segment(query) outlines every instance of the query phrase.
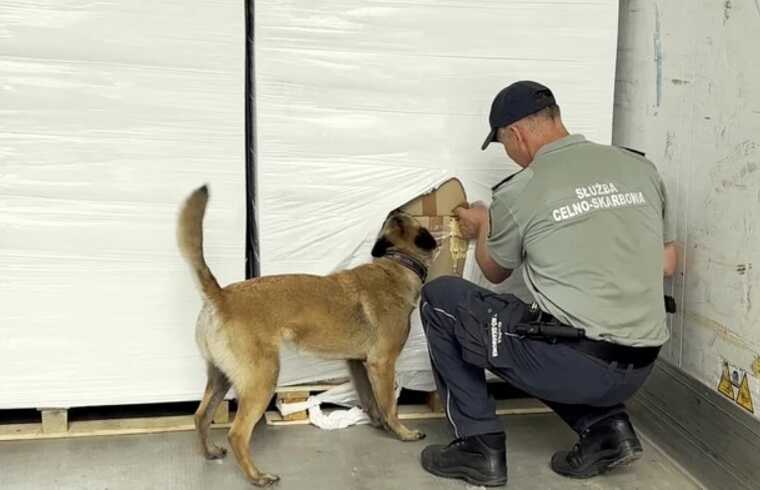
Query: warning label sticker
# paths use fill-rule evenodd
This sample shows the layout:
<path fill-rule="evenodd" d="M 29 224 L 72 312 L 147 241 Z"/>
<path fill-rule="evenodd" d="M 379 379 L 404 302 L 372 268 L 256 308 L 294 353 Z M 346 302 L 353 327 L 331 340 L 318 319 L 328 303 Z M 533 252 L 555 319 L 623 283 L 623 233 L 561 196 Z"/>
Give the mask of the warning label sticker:
<path fill-rule="evenodd" d="M 754 409 L 747 374 L 745 373 L 741 382 L 739 386 L 736 402 L 738 405 L 747 410 L 751 413 L 754 413 Z"/>
<path fill-rule="evenodd" d="M 750 388 L 750 374 L 745 370 L 732 365 L 724 361 L 722 366 L 722 370 L 717 389 L 721 394 L 735 402 L 744 409 L 754 414 L 754 406 L 752 398 L 752 391 Z"/>
<path fill-rule="evenodd" d="M 719 383 L 718 387 L 718 391 L 733 401 L 735 399 L 734 386 L 731 380 L 731 376 L 729 372 L 729 367 L 728 363 L 724 363 L 721 377 Z"/>

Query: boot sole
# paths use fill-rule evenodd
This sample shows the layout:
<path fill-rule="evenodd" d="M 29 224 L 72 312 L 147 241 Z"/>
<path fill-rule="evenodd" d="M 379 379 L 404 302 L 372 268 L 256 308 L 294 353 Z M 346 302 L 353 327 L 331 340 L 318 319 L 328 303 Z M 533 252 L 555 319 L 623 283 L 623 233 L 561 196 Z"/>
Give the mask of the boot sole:
<path fill-rule="evenodd" d="M 474 486 L 497 487 L 506 485 L 508 479 L 498 479 L 484 480 L 473 476 L 461 469 L 454 469 L 450 472 L 444 472 L 439 470 L 428 468 L 424 468 L 429 472 L 436 476 L 446 478 L 460 479 Z"/>
<path fill-rule="evenodd" d="M 485 479 L 481 476 L 471 474 L 471 470 L 466 467 L 456 467 L 450 468 L 446 471 L 435 468 L 429 467 L 423 464 L 423 468 L 430 473 L 438 477 L 460 479 L 465 481 L 470 484 L 477 486 L 497 487 L 506 485 L 507 481 L 507 478 Z"/>
<path fill-rule="evenodd" d="M 623 448 L 613 457 L 603 458 L 597 461 L 583 472 L 575 473 L 553 470 L 560 475 L 576 479 L 588 479 L 600 475 L 617 468 L 626 466 L 640 459 L 643 453 L 643 450 L 640 445 L 631 441 L 627 441 L 623 443 Z"/>

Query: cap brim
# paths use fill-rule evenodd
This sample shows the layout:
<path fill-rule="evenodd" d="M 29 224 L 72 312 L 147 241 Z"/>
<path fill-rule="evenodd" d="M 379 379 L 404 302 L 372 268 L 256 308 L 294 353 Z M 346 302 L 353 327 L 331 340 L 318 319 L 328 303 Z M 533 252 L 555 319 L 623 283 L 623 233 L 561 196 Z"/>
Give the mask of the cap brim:
<path fill-rule="evenodd" d="M 498 128 L 493 128 L 495 129 L 492 129 L 483 143 L 481 147 L 481 150 L 485 150 L 491 142 L 497 141 L 496 135 L 497 135 Z"/>

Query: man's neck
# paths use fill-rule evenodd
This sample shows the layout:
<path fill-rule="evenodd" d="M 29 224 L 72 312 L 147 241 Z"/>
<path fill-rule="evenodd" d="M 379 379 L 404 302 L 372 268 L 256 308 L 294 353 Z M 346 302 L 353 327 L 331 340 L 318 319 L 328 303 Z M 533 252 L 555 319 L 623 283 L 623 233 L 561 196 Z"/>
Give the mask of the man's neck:
<path fill-rule="evenodd" d="M 548 131 L 544 138 L 540 146 L 536 151 L 536 153 L 544 146 L 564 138 L 568 136 L 569 134 L 568 130 L 561 124 Z"/>
<path fill-rule="evenodd" d="M 536 143 L 532 149 L 531 162 L 535 159 L 536 154 L 545 146 L 555 142 L 568 136 L 569 136 L 569 133 L 563 124 L 560 123 L 556 126 L 548 129 Z"/>

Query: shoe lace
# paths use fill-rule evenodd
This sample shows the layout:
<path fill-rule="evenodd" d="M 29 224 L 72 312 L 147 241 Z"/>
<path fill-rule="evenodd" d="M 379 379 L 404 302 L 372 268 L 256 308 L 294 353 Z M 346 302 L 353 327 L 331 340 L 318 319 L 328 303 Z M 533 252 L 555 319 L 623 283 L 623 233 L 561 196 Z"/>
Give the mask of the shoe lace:
<path fill-rule="evenodd" d="M 583 458 L 581 448 L 582 448 L 583 440 L 588 437 L 589 431 L 587 430 L 579 435 L 579 439 L 574 445 L 572 449 L 568 455 L 568 459 L 577 464 L 581 463 Z"/>
<path fill-rule="evenodd" d="M 457 438 L 448 444 L 446 448 L 448 449 L 449 448 L 457 446 L 464 442 L 464 438 Z"/>
<path fill-rule="evenodd" d="M 571 451 L 571 454 L 574 455 L 579 455 L 581 448 L 581 444 L 580 442 L 576 442 L 573 447 Z"/>

